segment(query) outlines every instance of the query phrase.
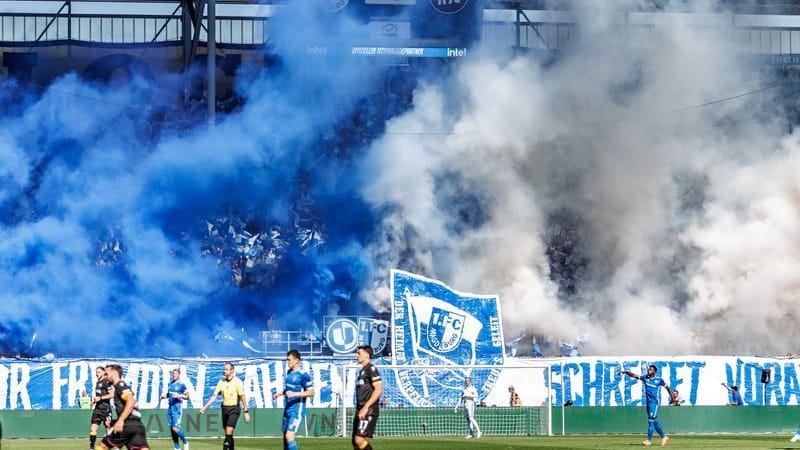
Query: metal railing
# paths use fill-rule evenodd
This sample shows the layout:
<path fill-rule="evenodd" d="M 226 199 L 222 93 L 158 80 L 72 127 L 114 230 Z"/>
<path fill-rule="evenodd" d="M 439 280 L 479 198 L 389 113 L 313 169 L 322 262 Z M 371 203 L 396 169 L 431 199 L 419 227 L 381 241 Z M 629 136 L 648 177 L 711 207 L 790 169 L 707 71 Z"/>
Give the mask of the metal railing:
<path fill-rule="evenodd" d="M 109 44 L 134 44 L 177 43 L 183 40 L 183 8 L 179 1 L 159 2 L 102 2 L 87 0 L 35 1 L 16 2 L 16 7 L 10 7 L 8 1 L 0 1 L 0 42 L 4 43 L 37 45 L 68 41 Z M 260 46 L 267 42 L 268 21 L 274 11 L 270 5 L 251 5 L 228 3 L 220 3 L 215 23 L 217 32 L 216 41 L 221 46 Z M 201 43 L 207 40 L 207 22 L 204 18 L 199 36 Z M 21 8 L 22 4 L 30 5 L 27 9 Z"/>

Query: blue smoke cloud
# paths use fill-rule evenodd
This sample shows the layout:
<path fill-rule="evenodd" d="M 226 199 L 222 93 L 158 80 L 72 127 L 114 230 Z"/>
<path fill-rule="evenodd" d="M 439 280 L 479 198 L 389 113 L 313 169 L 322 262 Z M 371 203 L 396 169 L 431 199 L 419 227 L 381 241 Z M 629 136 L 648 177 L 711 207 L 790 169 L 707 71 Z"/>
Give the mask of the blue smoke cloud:
<path fill-rule="evenodd" d="M 373 267 L 363 248 L 375 238 L 377 215 L 357 195 L 361 178 L 356 162 L 369 142 L 384 129 L 384 122 L 405 109 L 414 81 L 399 75 L 387 89 L 393 71 L 372 60 L 308 56 L 307 47 L 363 34 L 361 19 L 342 14 L 335 19 L 321 2 L 293 2 L 275 20 L 270 45 L 278 63 L 241 82 L 236 89 L 245 106 L 209 129 L 197 120 L 189 127 L 169 109 L 181 78 L 158 73 L 158 85 L 143 79 L 121 84 L 95 84 L 67 74 L 41 92 L 7 79 L 0 93 L 0 283 L 0 354 L 34 356 L 50 352 L 60 356 L 116 356 L 228 354 L 242 351 L 239 334 L 252 338 L 273 315 L 280 330 L 311 330 L 328 313 L 362 314 L 372 310 L 358 295 Z"/>

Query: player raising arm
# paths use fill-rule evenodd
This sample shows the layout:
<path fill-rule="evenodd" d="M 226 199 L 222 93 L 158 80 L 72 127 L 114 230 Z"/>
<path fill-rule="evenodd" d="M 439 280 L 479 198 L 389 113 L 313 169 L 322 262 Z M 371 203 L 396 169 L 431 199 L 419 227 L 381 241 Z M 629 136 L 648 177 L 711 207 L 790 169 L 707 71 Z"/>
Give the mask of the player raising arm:
<path fill-rule="evenodd" d="M 654 365 L 649 365 L 647 369 L 647 376 L 641 376 L 628 370 L 623 370 L 621 373 L 634 378 L 639 379 L 642 383 L 645 393 L 648 418 L 648 430 L 647 439 L 641 443 L 646 446 L 652 445 L 652 439 L 654 430 L 658 433 L 661 438 L 661 445 L 663 446 L 667 444 L 670 438 L 663 431 L 661 424 L 657 417 L 659 402 L 660 402 L 659 389 L 663 386 L 667 391 L 671 399 L 672 391 L 662 378 L 656 375 L 658 368 Z"/>

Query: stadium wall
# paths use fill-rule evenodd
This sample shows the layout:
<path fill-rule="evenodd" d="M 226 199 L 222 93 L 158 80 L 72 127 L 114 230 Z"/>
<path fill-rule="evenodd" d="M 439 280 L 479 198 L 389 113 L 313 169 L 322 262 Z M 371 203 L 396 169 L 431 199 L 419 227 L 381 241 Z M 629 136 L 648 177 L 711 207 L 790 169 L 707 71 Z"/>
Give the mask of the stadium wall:
<path fill-rule="evenodd" d="M 664 407 L 658 413 L 666 431 L 671 434 L 755 433 L 772 433 L 789 434 L 795 431 L 800 415 L 800 406 L 751 406 L 747 407 L 699 406 L 695 407 Z M 553 434 L 639 434 L 646 429 L 646 414 L 643 407 L 604 407 L 582 408 L 553 408 Z M 4 430 L 3 438 L 63 438 L 84 437 L 88 429 L 90 410 L 70 410 L 56 411 L 36 410 L 32 411 L 0 411 L 0 428 Z M 385 429 L 385 435 L 419 435 L 434 434 L 429 425 L 446 416 L 453 417 L 452 408 L 397 408 L 384 410 L 380 422 L 398 424 L 395 430 Z M 521 423 L 509 424 L 509 434 L 519 434 L 519 428 L 531 431 L 522 434 L 547 434 L 546 428 L 541 428 L 529 419 L 544 412 L 541 408 L 479 408 L 478 421 L 492 420 L 487 416 L 496 415 L 506 420 L 516 420 Z M 241 420 L 237 427 L 237 436 L 277 436 L 280 430 L 282 410 L 272 409 L 252 409 L 251 423 Z M 219 411 L 214 408 L 202 416 L 196 408 L 185 412 L 184 429 L 190 437 L 211 437 L 223 435 Z M 338 410 L 333 408 L 314 408 L 308 410 L 307 422 L 308 436 L 335 436 L 339 434 Z M 143 418 L 151 437 L 168 438 L 169 434 L 163 410 L 143 410 Z M 302 427 L 299 436 L 306 435 Z"/>
<path fill-rule="evenodd" d="M 91 416 L 91 410 L 64 410 L 4 411 L 0 412 L 0 426 L 4 431 L 3 438 L 62 438 L 85 437 L 88 432 Z M 280 434 L 283 409 L 261 409 L 251 408 L 251 421 L 247 424 L 241 418 L 236 428 L 236 436 L 274 436 Z M 188 409 L 184 411 L 183 428 L 187 436 L 204 437 L 220 436 L 224 434 L 219 408 L 211 408 L 204 414 L 200 414 L 198 409 Z M 334 436 L 337 432 L 337 410 L 333 408 L 316 408 L 308 410 L 305 424 L 309 436 Z M 149 437 L 160 438 L 169 438 L 170 434 L 167 424 L 165 410 L 142 410 L 143 421 L 147 428 Z M 301 428 L 299 435 L 305 435 L 305 429 Z"/>
<path fill-rule="evenodd" d="M 670 434 L 757 433 L 791 433 L 795 431 L 800 417 L 800 406 L 750 406 L 740 407 L 724 406 L 666 407 L 662 406 L 659 410 L 659 418 L 666 432 Z M 553 409 L 553 434 L 576 434 L 641 433 L 647 429 L 647 415 L 644 407 L 605 407 L 583 408 L 566 407 Z"/>

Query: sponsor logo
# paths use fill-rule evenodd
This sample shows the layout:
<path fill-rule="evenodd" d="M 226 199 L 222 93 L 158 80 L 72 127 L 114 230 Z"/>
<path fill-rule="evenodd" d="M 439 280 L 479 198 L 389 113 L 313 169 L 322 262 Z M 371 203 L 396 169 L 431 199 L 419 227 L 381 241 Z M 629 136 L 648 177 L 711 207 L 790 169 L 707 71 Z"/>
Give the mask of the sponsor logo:
<path fill-rule="evenodd" d="M 338 318 L 331 322 L 326 331 L 326 341 L 329 347 L 335 353 L 351 353 L 355 351 L 358 345 L 358 328 L 355 322 L 351 320 L 343 318 Z"/>
<path fill-rule="evenodd" d="M 431 5 L 439 12 L 443 14 L 454 14 L 459 12 L 465 7 L 469 0 L 430 0 Z"/>

